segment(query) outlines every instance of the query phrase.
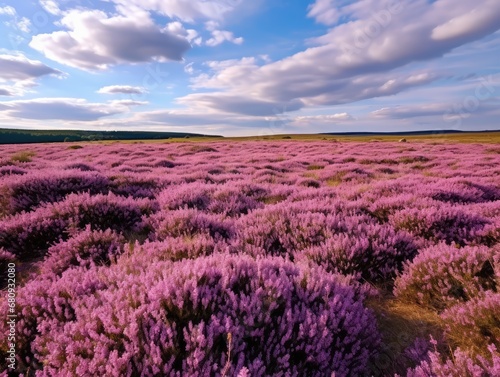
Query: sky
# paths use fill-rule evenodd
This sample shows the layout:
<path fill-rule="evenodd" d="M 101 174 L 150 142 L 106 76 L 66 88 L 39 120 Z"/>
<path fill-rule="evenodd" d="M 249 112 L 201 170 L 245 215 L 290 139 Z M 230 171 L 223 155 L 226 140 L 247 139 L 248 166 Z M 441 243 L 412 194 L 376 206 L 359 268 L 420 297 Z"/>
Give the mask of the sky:
<path fill-rule="evenodd" d="M 329 132 L 381 132 L 448 129 L 471 130 L 500 130 L 500 0 L 494 0 L 252 0 L 40 0 L 0 1 L 0 127 L 32 129 L 130 130 L 186 132 L 231 136 Z"/>

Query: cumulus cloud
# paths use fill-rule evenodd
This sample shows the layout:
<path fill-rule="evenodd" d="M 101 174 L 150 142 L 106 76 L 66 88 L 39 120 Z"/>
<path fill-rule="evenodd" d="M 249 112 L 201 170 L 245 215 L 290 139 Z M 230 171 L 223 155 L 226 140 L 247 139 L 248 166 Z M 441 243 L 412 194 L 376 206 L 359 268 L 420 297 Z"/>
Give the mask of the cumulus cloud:
<path fill-rule="evenodd" d="M 440 75 L 429 70 L 412 72 L 407 66 L 411 63 L 440 57 L 458 47 L 492 33 L 500 28 L 500 2 L 493 0 L 480 0 L 473 2 L 457 2 L 453 0 L 438 0 L 431 2 L 420 0 L 404 0 L 386 3 L 374 0 L 363 0 L 339 5 L 337 1 L 316 1 L 309 10 L 309 16 L 319 17 L 332 10 L 351 21 L 334 26 L 325 34 L 309 41 L 313 45 L 305 50 L 273 63 L 261 65 L 252 62 L 236 64 L 191 79 L 195 88 L 220 90 L 213 93 L 205 93 L 201 96 L 189 95 L 179 100 L 183 103 L 198 103 L 200 99 L 218 108 L 224 108 L 231 98 L 246 100 L 246 105 L 238 104 L 237 109 L 250 108 L 254 102 L 285 103 L 298 100 L 306 106 L 338 105 L 371 98 L 394 95 L 410 88 L 427 84 L 439 79 Z M 463 29 L 455 27 L 458 20 L 465 25 Z M 334 18 L 322 20 L 330 25 Z"/>
<path fill-rule="evenodd" d="M 56 1 L 52 0 L 39 0 L 39 2 L 43 9 L 47 11 L 49 13 L 53 15 L 60 15 L 61 13 L 61 11 Z"/>
<path fill-rule="evenodd" d="M 309 122 L 307 123 L 316 122 L 331 122 L 346 121 L 353 120 L 353 117 L 349 114 L 345 112 L 341 113 L 323 115 L 301 116 L 294 117 L 296 118 L 293 119 L 297 122 Z"/>
<path fill-rule="evenodd" d="M 74 67 L 86 70 L 101 70 L 113 65 L 125 63 L 134 63 L 149 62 L 154 60 L 163 61 L 182 61 L 183 54 L 192 47 L 186 38 L 177 35 L 166 29 L 161 29 L 155 25 L 147 13 L 137 11 L 134 17 L 121 15 L 109 16 L 104 11 L 75 9 L 64 13 L 60 23 L 67 31 L 58 31 L 48 34 L 40 34 L 33 37 L 29 46 L 44 54 L 49 59 Z"/>
<path fill-rule="evenodd" d="M 319 23 L 327 25 L 332 25 L 339 21 L 340 13 L 337 9 L 335 5 L 335 0 L 317 0 L 308 7 L 308 17 L 313 18 Z"/>
<path fill-rule="evenodd" d="M 103 87 L 98 90 L 98 93 L 103 94 L 142 94 L 146 92 L 145 88 L 135 86 L 121 85 L 113 85 L 111 86 L 107 86 Z"/>
<path fill-rule="evenodd" d="M 5 7 L 0 7 L 0 15 L 4 15 L 15 16 L 16 14 L 16 9 L 11 6 L 3 6 Z"/>
<path fill-rule="evenodd" d="M 28 18 L 24 17 L 19 17 L 17 13 L 16 9 L 11 6 L 0 7 L 0 15 L 8 16 L 12 20 L 5 23 L 7 26 L 11 26 L 18 29 L 24 33 L 29 33 L 30 31 L 31 22 Z"/>
<path fill-rule="evenodd" d="M 0 87 L 0 96 L 12 96 L 15 94 L 8 88 Z"/>
<path fill-rule="evenodd" d="M 233 33 L 225 30 L 219 30 L 219 24 L 214 21 L 208 21 L 206 24 L 206 29 L 210 32 L 212 37 L 206 41 L 206 46 L 214 47 L 219 45 L 227 41 L 238 45 L 242 44 L 245 40 L 241 37 L 235 37 Z"/>
<path fill-rule="evenodd" d="M 188 105 L 189 107 L 209 109 L 225 113 L 229 113 L 254 116 L 270 116 L 285 113 L 283 112 L 294 111 L 301 109 L 304 105 L 300 100 L 294 100 L 286 102 L 276 102 L 261 100 L 255 98 L 243 96 L 239 96 L 223 93 L 196 93 L 182 97 L 177 101 L 181 104 Z"/>
<path fill-rule="evenodd" d="M 40 98 L 36 99 L 24 100 L 5 101 L 1 103 L 0 109 L 0 113 L 8 118 L 16 119 L 51 120 L 80 121 L 88 122 L 97 120 L 101 118 L 117 114 L 124 113 L 129 111 L 129 106 L 144 104 L 136 101 L 118 101 L 106 103 L 89 103 L 85 99 L 71 98 Z"/>
<path fill-rule="evenodd" d="M 0 54 L 0 80 L 23 80 L 36 78 L 47 75 L 61 75 L 61 72 L 46 65 L 39 61 L 31 60 L 20 54 L 11 55 L 5 54 Z"/>
<path fill-rule="evenodd" d="M 243 0 L 167 0 L 157 1 L 151 0 L 147 1 L 139 0 L 109 0 L 123 8 L 138 7 L 145 10 L 159 13 L 171 18 L 177 18 L 186 22 L 192 22 L 197 19 L 205 19 L 220 20 L 230 13 L 244 4 Z"/>
<path fill-rule="evenodd" d="M 37 86 L 37 79 L 41 77 L 50 75 L 55 76 L 62 77 L 63 73 L 46 65 L 39 61 L 31 60 L 19 53 L 15 54 L 0 54 L 0 83 L 5 84 L 0 87 L 0 95 L 5 96 L 22 96 L 33 87 Z"/>
<path fill-rule="evenodd" d="M 185 29 L 182 23 L 178 21 L 168 23 L 166 29 L 173 34 L 184 38 L 189 41 L 193 45 L 201 45 L 203 39 L 199 35 L 197 31 L 193 29 Z"/>

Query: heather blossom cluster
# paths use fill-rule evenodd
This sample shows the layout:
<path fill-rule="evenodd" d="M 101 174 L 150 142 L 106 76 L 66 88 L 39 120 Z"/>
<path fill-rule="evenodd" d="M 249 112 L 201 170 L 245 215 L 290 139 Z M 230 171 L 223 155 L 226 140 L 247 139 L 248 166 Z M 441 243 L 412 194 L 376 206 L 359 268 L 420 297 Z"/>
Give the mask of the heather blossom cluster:
<path fill-rule="evenodd" d="M 16 370 L 8 370 L 5 360 L 7 341 L 0 339 L 0 375 L 73 376 L 381 376 L 487 376 L 500 375 L 500 295 L 500 149 L 479 144 L 301 141 L 258 141 L 242 142 L 176 143 L 44 144 L 24 146 L 0 146 L 0 269 L 14 262 L 19 270 L 16 304 Z M 396 336 L 405 343 L 386 360 L 393 330 L 387 327 L 387 311 L 381 303 L 392 303 L 418 311 L 433 324 L 409 320 L 399 311 L 389 313 L 396 329 L 400 320 L 414 325 Z M 436 331 L 444 344 L 433 347 Z M 7 304 L 2 294 L 0 312 L 4 314 Z M 6 323 L 0 322 L 0 333 L 7 331 Z"/>

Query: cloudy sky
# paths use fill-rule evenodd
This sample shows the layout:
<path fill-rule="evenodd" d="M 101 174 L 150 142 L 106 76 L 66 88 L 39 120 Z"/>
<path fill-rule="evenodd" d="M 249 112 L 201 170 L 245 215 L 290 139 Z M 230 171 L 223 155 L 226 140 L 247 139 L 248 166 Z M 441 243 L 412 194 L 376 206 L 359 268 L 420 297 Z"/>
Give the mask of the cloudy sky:
<path fill-rule="evenodd" d="M 441 129 L 483 130 L 500 128 L 500 0 L 314 0 L 42 0 L 0 1 L 0 127 L 12 128 L 181 131 L 228 135 L 261 135 L 279 133 L 296 133 Z"/>

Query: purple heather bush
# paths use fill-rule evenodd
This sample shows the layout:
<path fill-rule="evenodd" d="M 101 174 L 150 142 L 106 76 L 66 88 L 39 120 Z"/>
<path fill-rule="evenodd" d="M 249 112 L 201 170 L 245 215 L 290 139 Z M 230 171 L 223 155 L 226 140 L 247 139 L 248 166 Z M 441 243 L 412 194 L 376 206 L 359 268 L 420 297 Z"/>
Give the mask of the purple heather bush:
<path fill-rule="evenodd" d="M 486 291 L 496 291 L 499 275 L 495 276 L 495 269 L 499 268 L 495 259 L 498 250 L 484 246 L 474 247 L 468 246 L 461 248 L 440 243 L 441 244 L 422 250 L 414 260 L 406 265 L 403 273 L 396 279 L 394 292 L 397 297 L 403 300 L 417 303 L 437 310 L 441 310 L 472 299 Z"/>
<path fill-rule="evenodd" d="M 498 288 L 500 272 L 500 154 L 479 144 L 301 141 L 262 141 L 182 143 L 83 144 L 78 150 L 55 144 L 32 144 L 28 154 L 23 146 L 0 145 L 0 266 L 13 260 L 20 273 L 17 290 L 17 369 L 12 375 L 62 376 L 66 375 L 221 376 L 355 376 L 378 374 L 374 368 L 386 355 L 386 347 L 379 343 L 376 319 L 393 308 L 384 306 L 394 283 L 397 302 L 412 308 L 422 304 L 437 310 L 446 326 L 443 335 L 452 347 L 461 346 L 452 356 L 429 351 L 425 329 L 419 329 L 415 344 L 392 355 L 396 370 L 410 368 L 408 376 L 476 376 L 499 375 L 498 368 Z M 384 308 L 376 317 L 364 305 L 364 296 L 377 293 L 373 298 Z M 6 339 L 0 337 L 0 375 L 5 375 Z M 6 312 L 6 297 L 0 295 L 0 312 Z M 0 333 L 7 331 L 5 320 L 0 322 Z"/>
<path fill-rule="evenodd" d="M 107 193 L 109 189 L 109 180 L 105 177 L 97 173 L 90 173 L 70 171 L 69 172 L 59 171 L 40 171 L 17 177 L 13 177 L 5 182 L 3 186 L 0 190 L 5 191 L 9 198 L 8 211 L 13 214 L 23 211 L 29 211 L 37 207 L 43 203 L 53 203 L 64 199 L 68 194 L 75 193 L 87 192 L 93 195 L 100 193 Z"/>
<path fill-rule="evenodd" d="M 1 248 L 0 249 L 0 289 L 3 289 L 7 284 L 8 279 L 7 274 L 8 267 L 10 263 L 14 263 L 17 261 L 16 260 L 15 256 L 11 253 Z"/>
<path fill-rule="evenodd" d="M 303 256 L 330 271 L 348 274 L 374 282 L 391 280 L 402 269 L 403 263 L 412 260 L 418 251 L 411 237 L 407 233 L 395 231 L 391 226 L 362 222 L 357 218 L 353 217 L 351 222 L 347 223 L 347 231 L 333 235 L 319 245 L 305 250 Z"/>
<path fill-rule="evenodd" d="M 441 315 L 442 319 L 446 321 L 447 331 L 453 336 L 467 339 L 468 344 L 473 344 L 477 352 L 481 351 L 481 346 L 484 350 L 488 344 L 494 344 L 498 349 L 500 346 L 500 293 L 493 291 L 486 291 L 473 299 L 465 303 L 456 305 L 444 311 Z"/>
<path fill-rule="evenodd" d="M 18 371 L 37 370 L 39 375 L 77 375 L 86 374 L 108 376 L 135 374 L 150 376 L 168 375 L 219 376 L 227 361 L 227 335 L 231 334 L 231 357 L 228 375 L 235 375 L 245 367 L 251 375 L 323 376 L 328 375 L 361 375 L 367 372 L 369 363 L 375 355 L 379 340 L 375 317 L 363 304 L 365 294 L 346 278 L 271 258 L 256 260 L 250 257 L 218 254 L 180 263 L 157 262 L 139 273 L 131 274 L 119 264 L 108 269 L 99 268 L 67 270 L 60 279 L 32 281 L 19 292 L 18 304 L 20 308 L 18 352 Z"/>
<path fill-rule="evenodd" d="M 49 248 L 47 257 L 40 266 L 41 273 L 52 273 L 60 275 L 66 270 L 75 266 L 88 268 L 95 265 L 108 265 L 124 252 L 125 238 L 108 229 L 104 231 L 101 230 L 93 231 L 89 225 L 84 230 L 68 240 L 54 245 Z"/>
<path fill-rule="evenodd" d="M 112 183 L 110 189 L 114 194 L 127 197 L 140 198 L 154 198 L 162 185 L 161 180 L 155 174 L 146 174 L 130 173 L 126 175 L 112 176 L 111 179 Z"/>
<path fill-rule="evenodd" d="M 449 244 L 457 244 L 462 246 L 476 242 L 481 241 L 483 237 L 482 231 L 486 225 L 492 222 L 484 217 L 470 212 L 464 209 L 453 206 L 443 206 L 437 207 L 431 207 L 420 209 L 414 208 L 402 210 L 396 213 L 391 217 L 390 222 L 398 229 L 403 229 L 408 231 L 415 236 L 437 243 L 443 241 Z"/>
<path fill-rule="evenodd" d="M 163 211 L 154 215 L 149 218 L 149 226 L 154 230 L 150 236 L 154 240 L 161 240 L 170 237 L 191 237 L 197 235 L 206 235 L 216 240 L 227 240 L 233 238 L 235 233 L 233 221 L 226 218 L 222 215 L 206 213 L 195 209 L 182 209 L 173 211 Z"/>
<path fill-rule="evenodd" d="M 445 359 L 436 351 L 430 351 L 427 355 L 416 368 L 408 369 L 406 377 L 422 377 L 426 376 L 445 377 L 483 377 L 496 376 L 500 375 L 500 356 L 496 350 L 495 346 L 491 345 L 489 348 L 491 355 L 491 360 L 480 356 L 474 358 L 467 353 L 459 349 L 455 350 L 451 359 Z"/>
<path fill-rule="evenodd" d="M 113 194 L 92 196 L 86 193 L 84 194 L 71 194 L 64 200 L 60 202 L 43 206 L 32 212 L 24 213 L 2 219 L 0 223 L 0 246 L 22 259 L 31 259 L 46 253 L 49 247 L 58 241 L 67 239 L 69 235 L 85 228 L 89 225 L 94 230 L 103 230 L 110 229 L 119 232 L 125 232 L 135 234 L 146 231 L 146 225 L 142 217 L 151 213 L 156 209 L 153 203 L 146 199 L 136 200 L 117 196 Z"/>
<path fill-rule="evenodd" d="M 1 166 L 1 162 L 0 165 L 0 176 L 13 175 L 23 175 L 27 173 L 27 171 L 26 170 L 13 165 L 5 166 Z"/>

